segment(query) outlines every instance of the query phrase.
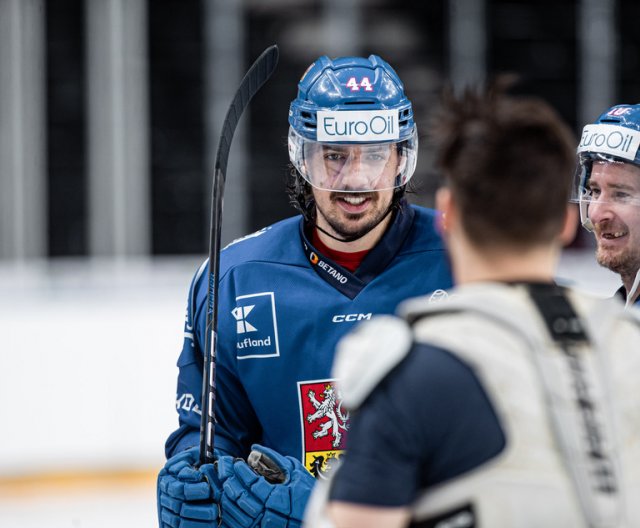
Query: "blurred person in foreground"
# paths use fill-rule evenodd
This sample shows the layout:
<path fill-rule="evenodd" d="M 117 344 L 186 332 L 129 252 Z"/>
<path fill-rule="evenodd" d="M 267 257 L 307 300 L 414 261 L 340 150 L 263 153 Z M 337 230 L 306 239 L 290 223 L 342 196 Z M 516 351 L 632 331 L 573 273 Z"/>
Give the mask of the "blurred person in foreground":
<path fill-rule="evenodd" d="M 346 454 L 328 486 L 317 486 L 308 508 L 307 526 L 360 527 L 414 527 L 625 528 L 640 526 L 640 391 L 636 388 L 640 370 L 640 319 L 616 299 L 597 299 L 554 284 L 555 265 L 564 242 L 574 234 L 578 215 L 569 200 L 575 162 L 574 143 L 570 130 L 546 103 L 536 98 L 507 96 L 499 86 L 486 90 L 467 90 L 460 96 L 446 95 L 430 129 L 438 166 L 447 182 L 437 193 L 437 206 L 443 212 L 442 229 L 451 257 L 456 285 L 447 299 L 435 305 L 423 297 L 401 304 L 398 317 L 382 316 L 366 322 L 339 343 L 334 370 L 353 421 Z"/>
<path fill-rule="evenodd" d="M 435 211 L 409 205 L 404 192 L 415 170 L 418 138 L 411 104 L 394 69 L 378 56 L 362 57 L 319 58 L 307 70 L 298 84 L 298 96 L 290 103 L 288 147 L 293 168 L 289 184 L 290 199 L 301 214 L 269 226 L 228 246 L 221 252 L 217 352 L 215 451 L 216 463 L 197 468 L 207 292 L 206 262 L 195 276 L 190 290 L 183 348 L 178 363 L 177 408 L 180 426 L 166 441 L 167 462 L 158 478 L 158 512 L 162 528 L 191 528 L 221 525 L 235 527 L 298 527 L 315 477 L 323 477 L 342 453 L 350 422 L 330 373 L 337 341 L 359 321 L 380 313 L 393 313 L 399 302 L 411 296 L 451 287 L 451 274 L 442 239 L 435 229 Z M 252 470 L 256 462 L 271 469 L 271 478 L 262 477 Z"/>
<path fill-rule="evenodd" d="M 599 264 L 620 275 L 623 284 L 617 293 L 625 300 L 627 306 L 639 304 L 640 298 L 640 104 L 632 105 L 616 105 L 604 112 L 595 122 L 584 127 L 578 149 L 579 160 L 573 199 L 580 204 L 581 219 L 584 227 L 593 233 L 596 241 L 596 259 Z"/>

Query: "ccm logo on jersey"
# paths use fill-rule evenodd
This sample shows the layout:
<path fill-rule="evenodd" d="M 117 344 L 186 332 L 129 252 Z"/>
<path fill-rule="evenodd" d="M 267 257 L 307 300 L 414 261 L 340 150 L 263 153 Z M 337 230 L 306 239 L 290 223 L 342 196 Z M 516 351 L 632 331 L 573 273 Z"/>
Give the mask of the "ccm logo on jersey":
<path fill-rule="evenodd" d="M 279 356 L 278 334 L 275 303 L 275 297 L 273 292 L 260 292 L 236 297 L 236 306 L 231 312 L 236 324 L 237 339 L 236 346 L 238 359 L 275 357 Z"/>
<path fill-rule="evenodd" d="M 356 314 L 342 314 L 334 315 L 332 319 L 332 323 L 353 322 L 363 320 L 368 320 L 372 318 L 372 313 L 362 314 L 361 312 Z"/>

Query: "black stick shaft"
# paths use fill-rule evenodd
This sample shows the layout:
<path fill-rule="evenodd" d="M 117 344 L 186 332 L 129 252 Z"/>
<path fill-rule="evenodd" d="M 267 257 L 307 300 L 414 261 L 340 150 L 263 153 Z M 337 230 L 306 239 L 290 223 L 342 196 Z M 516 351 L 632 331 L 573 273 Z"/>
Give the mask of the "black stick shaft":
<path fill-rule="evenodd" d="M 247 72 L 240 85 L 228 110 L 224 121 L 216 157 L 212 190 L 212 202 L 208 270 L 208 292 L 207 299 L 202 399 L 201 408 L 202 412 L 200 436 L 200 465 L 214 462 L 216 379 L 216 359 L 218 308 L 218 291 L 220 262 L 223 201 L 227 164 L 233 136 L 240 117 L 252 98 L 274 72 L 278 61 L 278 48 L 274 45 L 266 49 L 258 58 Z"/>

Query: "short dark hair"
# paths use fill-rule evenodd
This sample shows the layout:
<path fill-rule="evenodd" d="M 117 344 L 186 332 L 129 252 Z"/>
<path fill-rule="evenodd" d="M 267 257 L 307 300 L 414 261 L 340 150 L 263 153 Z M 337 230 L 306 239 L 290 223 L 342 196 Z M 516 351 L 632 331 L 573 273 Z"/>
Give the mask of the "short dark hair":
<path fill-rule="evenodd" d="M 504 244 L 522 246 L 551 242 L 562 229 L 575 166 L 575 138 L 568 126 L 550 105 L 539 98 L 507 95 L 506 90 L 512 82 L 503 78 L 486 87 L 468 88 L 457 97 L 449 87 L 443 94 L 440 107 L 434 115 L 429 129 L 431 142 L 435 148 L 436 166 L 443 174 L 454 195 L 460 211 L 462 226 L 473 243 L 485 246 Z"/>

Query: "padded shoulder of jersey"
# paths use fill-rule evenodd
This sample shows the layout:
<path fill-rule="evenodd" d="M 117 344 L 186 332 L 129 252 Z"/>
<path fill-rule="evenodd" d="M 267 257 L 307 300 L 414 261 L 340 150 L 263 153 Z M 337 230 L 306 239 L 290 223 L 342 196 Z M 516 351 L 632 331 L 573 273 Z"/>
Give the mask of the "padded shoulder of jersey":
<path fill-rule="evenodd" d="M 220 257 L 220 277 L 224 277 L 229 270 L 244 263 L 255 262 L 261 262 L 282 263 L 297 266 L 306 266 L 306 261 L 300 238 L 300 224 L 303 216 L 298 215 L 278 222 L 235 240 L 222 249 Z M 189 297 L 189 304 L 194 314 L 196 302 L 205 296 L 207 287 L 206 278 L 208 259 L 205 259 L 192 279 Z"/>
<path fill-rule="evenodd" d="M 303 255 L 300 239 L 300 225 L 302 220 L 302 216 L 295 216 L 280 221 L 233 241 L 222 250 L 221 257 L 221 265 L 225 265 L 225 261 L 231 263 L 237 263 L 245 261 L 254 261 L 267 260 L 280 261 L 284 260 L 291 261 L 293 255 L 298 254 Z M 298 250 L 292 252 L 292 248 Z"/>
<path fill-rule="evenodd" d="M 337 346 L 333 372 L 342 393 L 343 402 L 348 409 L 352 410 L 358 408 L 378 383 L 397 365 L 401 362 L 411 349 L 412 335 L 409 327 L 406 322 L 399 318 L 393 316 L 381 315 L 359 324 L 356 329 L 341 339 Z"/>

